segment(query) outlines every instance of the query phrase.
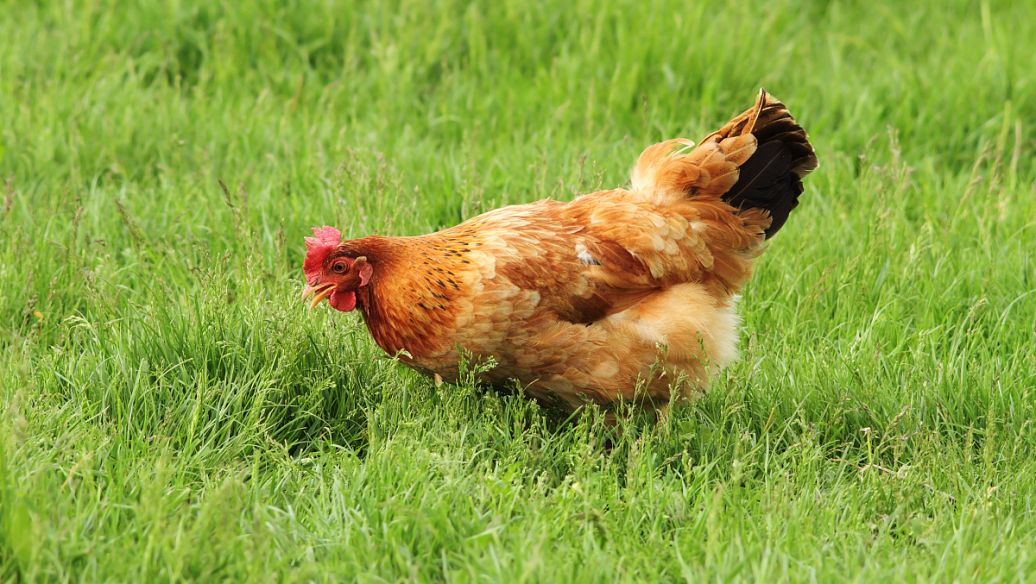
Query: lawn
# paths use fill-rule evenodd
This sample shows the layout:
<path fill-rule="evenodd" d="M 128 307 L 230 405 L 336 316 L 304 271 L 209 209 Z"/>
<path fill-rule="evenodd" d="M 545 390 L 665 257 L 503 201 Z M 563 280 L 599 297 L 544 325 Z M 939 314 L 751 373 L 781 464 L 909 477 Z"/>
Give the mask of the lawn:
<path fill-rule="evenodd" d="M 0 1 L 0 418 L 0 581 L 531 581 L 1022 581 L 1036 579 L 1036 246 L 1036 2 L 545 2 L 348 2 L 26 1 Z M 751 104 L 760 86 L 782 99 L 810 133 L 822 165 L 808 180 L 801 204 L 763 257 L 742 301 L 742 355 L 705 394 L 656 426 L 632 414 L 612 431 L 593 410 L 567 420 L 516 395 L 500 395 L 467 381 L 438 386 L 380 353 L 358 316 L 300 304 L 302 240 L 311 225 L 335 224 L 349 235 L 426 233 L 501 205 L 622 185 L 642 147 L 669 136 L 699 138 Z"/>

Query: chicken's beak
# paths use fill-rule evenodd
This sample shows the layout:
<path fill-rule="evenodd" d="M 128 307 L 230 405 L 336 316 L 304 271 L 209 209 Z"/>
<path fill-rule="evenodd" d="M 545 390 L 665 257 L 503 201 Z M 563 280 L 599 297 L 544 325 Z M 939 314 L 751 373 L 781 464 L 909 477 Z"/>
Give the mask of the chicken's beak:
<path fill-rule="evenodd" d="M 326 283 L 313 286 L 307 285 L 302 292 L 301 298 L 304 303 L 310 295 L 314 296 L 310 304 L 310 309 L 314 308 L 322 301 L 331 294 L 335 287 L 334 283 Z"/>

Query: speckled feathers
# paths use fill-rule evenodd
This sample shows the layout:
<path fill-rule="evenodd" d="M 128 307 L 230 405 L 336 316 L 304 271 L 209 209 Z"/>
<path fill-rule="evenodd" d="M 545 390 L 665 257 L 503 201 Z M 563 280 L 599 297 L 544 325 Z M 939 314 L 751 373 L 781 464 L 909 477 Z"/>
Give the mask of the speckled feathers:
<path fill-rule="evenodd" d="M 663 405 L 675 387 L 684 395 L 703 389 L 712 374 L 735 358 L 738 320 L 734 303 L 778 218 L 782 224 L 801 191 L 801 178 L 817 165 L 805 134 L 780 102 L 762 92 L 755 105 L 696 146 L 682 138 L 647 147 L 634 166 L 630 188 L 591 193 L 567 203 L 548 200 L 496 209 L 439 233 L 407 238 L 371 237 L 343 242 L 335 252 L 366 257 L 374 271 L 369 285 L 358 291 L 359 308 L 377 344 L 415 367 L 454 379 L 461 350 L 479 357 L 491 357 L 498 365 L 485 376 L 491 381 L 519 380 L 533 397 L 575 408 L 589 400 L 607 406 L 623 399 Z M 330 239 L 330 232 L 321 232 L 312 247 Z"/>

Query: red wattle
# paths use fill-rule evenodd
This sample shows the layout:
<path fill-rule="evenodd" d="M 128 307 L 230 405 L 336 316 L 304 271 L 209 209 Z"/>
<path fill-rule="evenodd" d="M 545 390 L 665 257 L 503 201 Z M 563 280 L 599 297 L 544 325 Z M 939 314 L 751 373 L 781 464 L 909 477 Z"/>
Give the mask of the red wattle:
<path fill-rule="evenodd" d="M 347 312 L 352 311 L 356 306 L 356 296 L 355 292 L 340 292 L 336 290 L 331 293 L 329 297 L 329 302 L 332 307 L 340 311 Z"/>

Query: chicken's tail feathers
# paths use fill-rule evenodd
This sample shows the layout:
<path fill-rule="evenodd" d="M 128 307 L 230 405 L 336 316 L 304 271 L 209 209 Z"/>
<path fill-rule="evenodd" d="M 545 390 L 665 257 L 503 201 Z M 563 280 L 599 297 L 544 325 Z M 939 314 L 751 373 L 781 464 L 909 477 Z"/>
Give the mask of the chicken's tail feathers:
<path fill-rule="evenodd" d="M 761 90 L 754 106 L 731 120 L 696 146 L 689 140 L 675 139 L 650 146 L 642 153 L 633 169 L 632 186 L 634 191 L 659 202 L 676 197 L 717 197 L 741 211 L 757 210 L 765 211 L 770 223 L 764 228 L 767 239 L 783 225 L 802 191 L 802 178 L 817 167 L 817 159 L 805 132 L 796 122 L 783 103 Z"/>

